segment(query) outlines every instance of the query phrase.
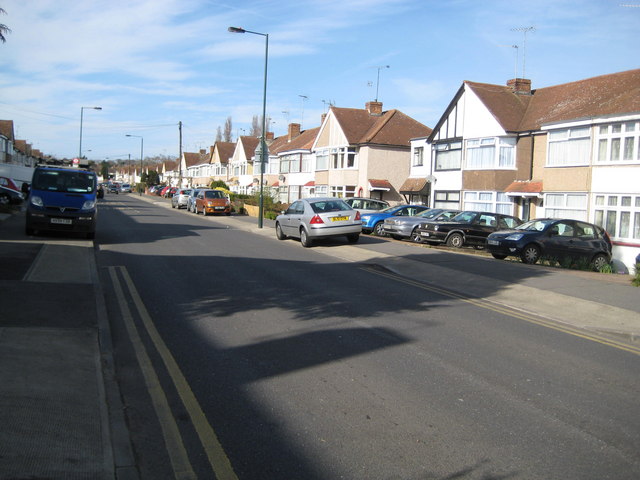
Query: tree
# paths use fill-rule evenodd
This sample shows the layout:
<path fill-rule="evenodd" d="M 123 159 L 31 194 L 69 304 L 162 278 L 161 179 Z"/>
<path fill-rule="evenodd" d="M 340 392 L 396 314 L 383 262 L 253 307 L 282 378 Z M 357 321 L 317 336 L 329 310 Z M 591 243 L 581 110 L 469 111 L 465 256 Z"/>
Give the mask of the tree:
<path fill-rule="evenodd" d="M 7 26 L 3 24 L 0 24 L 0 40 L 2 43 L 6 43 L 6 39 L 5 35 L 9 33 L 11 33 L 11 29 Z M 6 14 L 6 11 L 2 8 L 0 6 L 0 14 Z"/>
<path fill-rule="evenodd" d="M 252 120 L 252 124 L 251 128 L 250 135 L 256 137 L 260 137 L 262 133 L 262 123 L 260 118 L 258 115 L 254 115 Z"/>
<path fill-rule="evenodd" d="M 109 172 L 109 163 L 106 161 L 102 161 L 100 169 L 100 174 L 102 178 L 106 180 L 108 178 Z"/>
<path fill-rule="evenodd" d="M 218 126 L 217 129 L 215 141 L 217 142 L 221 142 L 222 140 L 222 131 L 220 126 Z"/>
<path fill-rule="evenodd" d="M 231 142 L 232 140 L 232 120 L 230 116 L 229 115 L 226 120 L 224 128 L 224 141 L 227 142 Z"/>

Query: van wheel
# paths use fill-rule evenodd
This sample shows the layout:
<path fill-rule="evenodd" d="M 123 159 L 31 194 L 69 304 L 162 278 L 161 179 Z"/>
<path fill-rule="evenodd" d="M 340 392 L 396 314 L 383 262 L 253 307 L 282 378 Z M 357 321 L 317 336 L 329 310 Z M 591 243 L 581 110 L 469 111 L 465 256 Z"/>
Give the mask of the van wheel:
<path fill-rule="evenodd" d="M 27 227 L 25 229 L 25 233 L 27 236 L 31 236 L 35 235 L 35 230 L 33 228 Z"/>
<path fill-rule="evenodd" d="M 86 238 L 89 239 L 95 239 L 95 232 L 90 232 L 86 234 Z"/>

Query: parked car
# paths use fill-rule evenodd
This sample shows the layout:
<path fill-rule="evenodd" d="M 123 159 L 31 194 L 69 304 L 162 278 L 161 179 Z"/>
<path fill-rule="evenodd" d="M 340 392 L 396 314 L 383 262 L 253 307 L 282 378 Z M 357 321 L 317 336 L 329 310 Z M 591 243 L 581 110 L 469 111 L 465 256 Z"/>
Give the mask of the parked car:
<path fill-rule="evenodd" d="M 117 183 L 111 183 L 108 185 L 107 192 L 110 193 L 114 193 L 118 194 L 120 189 L 120 185 Z"/>
<path fill-rule="evenodd" d="M 170 185 L 165 185 L 167 186 L 163 186 L 159 191 L 159 193 L 157 193 L 159 196 L 166 197 L 167 192 L 172 188 Z"/>
<path fill-rule="evenodd" d="M 16 191 L 21 191 L 21 188 L 16 181 L 11 178 L 0 176 L 0 186 L 4 187 L 9 188 Z"/>
<path fill-rule="evenodd" d="M 195 208 L 195 201 L 197 196 L 200 191 L 200 189 L 191 189 L 191 192 L 188 198 L 187 205 L 187 211 L 191 212 L 196 213 Z"/>
<path fill-rule="evenodd" d="M 562 258 L 583 259 L 589 262 L 595 270 L 599 270 L 611 261 L 612 243 L 606 231 L 601 227 L 585 222 L 568 219 L 553 219 L 546 218 L 531 220 L 513 229 L 498 231 L 489 235 L 486 243 L 487 249 L 496 259 L 503 259 L 509 256 L 518 256 L 523 263 L 536 264 L 543 255 L 560 260 Z"/>
<path fill-rule="evenodd" d="M 358 210 L 361 215 L 365 213 L 372 213 L 380 211 L 390 207 L 389 203 L 385 201 L 370 198 L 358 197 L 350 197 L 343 200 L 354 209 Z"/>
<path fill-rule="evenodd" d="M 188 203 L 188 200 L 192 191 L 191 189 L 180 189 L 172 196 L 171 202 L 172 208 L 177 208 L 179 209 L 183 207 L 186 208 Z"/>
<path fill-rule="evenodd" d="M 18 205 L 22 203 L 24 199 L 22 192 L 18 190 L 4 186 L 0 185 L 0 205 L 7 205 L 9 204 Z"/>
<path fill-rule="evenodd" d="M 422 223 L 431 222 L 439 222 L 448 221 L 460 212 L 459 210 L 451 210 L 435 208 L 425 210 L 414 216 L 393 216 L 385 219 L 383 223 L 383 230 L 386 235 L 398 240 L 408 238 L 415 242 L 420 242 L 421 238 L 416 231 L 417 227 Z"/>
<path fill-rule="evenodd" d="M 384 236 L 383 224 L 384 220 L 392 216 L 414 216 L 423 211 L 428 209 L 428 207 L 421 205 L 401 205 L 387 208 L 378 212 L 361 214 L 362 222 L 362 231 L 366 233 L 373 233 L 379 236 Z"/>
<path fill-rule="evenodd" d="M 205 215 L 217 213 L 223 213 L 227 215 L 231 215 L 231 206 L 229 198 L 223 191 L 215 189 L 201 189 L 196 197 L 195 206 L 196 214 L 201 212 Z"/>
<path fill-rule="evenodd" d="M 132 189 L 131 185 L 127 183 L 123 183 L 120 187 L 120 192 L 125 193 L 132 193 Z"/>
<path fill-rule="evenodd" d="M 467 245 L 479 247 L 484 247 L 487 237 L 495 231 L 513 228 L 523 223 L 520 219 L 513 216 L 491 212 L 463 211 L 447 222 L 435 223 L 424 222 L 417 228 L 416 232 L 425 242 L 435 245 L 443 243 L 450 247 L 458 248 Z"/>
<path fill-rule="evenodd" d="M 342 199 L 333 197 L 314 198 L 300 199 L 291 204 L 288 209 L 276 217 L 276 235 L 278 239 L 283 240 L 289 237 L 299 238 L 303 247 L 311 247 L 315 239 L 339 236 L 346 236 L 350 243 L 356 243 L 362 230 L 362 226 L 360 213 L 352 208 Z"/>

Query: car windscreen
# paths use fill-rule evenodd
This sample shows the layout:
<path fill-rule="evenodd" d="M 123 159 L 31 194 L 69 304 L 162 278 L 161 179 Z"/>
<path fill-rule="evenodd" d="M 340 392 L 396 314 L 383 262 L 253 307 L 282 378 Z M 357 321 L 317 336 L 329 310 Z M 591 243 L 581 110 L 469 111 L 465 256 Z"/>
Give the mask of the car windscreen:
<path fill-rule="evenodd" d="M 208 191 L 204 192 L 205 199 L 206 198 L 211 198 L 218 199 L 225 198 L 225 196 L 223 192 L 215 190 L 211 191 Z"/>
<path fill-rule="evenodd" d="M 451 219 L 452 222 L 465 223 L 470 223 L 475 219 L 478 214 L 478 212 L 470 211 L 463 211 Z"/>
<path fill-rule="evenodd" d="M 544 231 L 547 226 L 555 222 L 555 220 L 551 219 L 540 220 L 536 219 L 537 220 L 532 220 L 524 223 L 514 228 L 519 230 L 532 231 Z"/>
<path fill-rule="evenodd" d="M 73 193 L 94 193 L 96 184 L 94 175 L 86 172 L 69 170 L 70 171 L 50 170 L 36 170 L 34 173 L 32 188 L 38 190 Z"/>

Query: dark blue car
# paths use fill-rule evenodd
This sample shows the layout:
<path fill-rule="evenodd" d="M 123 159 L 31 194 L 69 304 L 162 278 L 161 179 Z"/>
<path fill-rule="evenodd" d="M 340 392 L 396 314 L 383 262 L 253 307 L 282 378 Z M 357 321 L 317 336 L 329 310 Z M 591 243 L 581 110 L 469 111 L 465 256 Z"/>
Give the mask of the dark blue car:
<path fill-rule="evenodd" d="M 383 224 L 385 219 L 394 216 L 414 216 L 423 211 L 428 209 L 428 207 L 423 205 L 402 205 L 392 207 L 373 213 L 366 213 L 361 215 L 362 223 L 362 231 L 365 233 L 373 233 L 379 236 L 384 236 Z"/>
<path fill-rule="evenodd" d="M 580 221 L 568 219 L 547 219 L 531 220 L 513 229 L 494 232 L 487 237 L 486 249 L 497 259 L 503 259 L 509 256 L 518 256 L 523 263 L 534 264 L 543 256 L 559 260 L 566 258 L 587 260 L 595 270 L 599 270 L 611 261 L 612 246 L 610 238 L 604 229 L 595 225 Z"/>

